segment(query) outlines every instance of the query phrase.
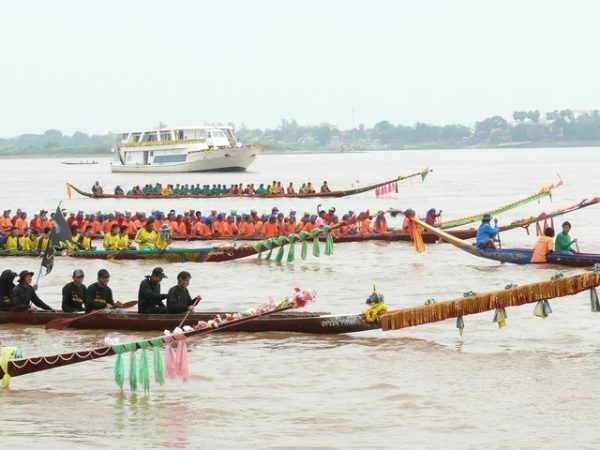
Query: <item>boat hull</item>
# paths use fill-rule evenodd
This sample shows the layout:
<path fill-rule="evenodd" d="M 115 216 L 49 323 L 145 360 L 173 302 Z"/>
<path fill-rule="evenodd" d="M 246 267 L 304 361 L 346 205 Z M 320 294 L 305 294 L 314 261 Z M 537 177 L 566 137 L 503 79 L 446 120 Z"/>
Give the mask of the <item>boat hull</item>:
<path fill-rule="evenodd" d="M 365 319 L 363 314 L 352 314 L 332 315 L 327 313 L 285 312 L 272 314 L 266 317 L 241 324 L 230 330 L 236 332 L 286 332 L 320 334 L 336 334 L 366 331 L 380 328 L 379 322 L 368 323 Z M 142 314 L 134 312 L 115 310 L 105 312 L 77 320 L 71 323 L 71 328 L 88 329 L 102 329 L 132 331 L 161 331 L 165 329 L 173 329 L 180 324 L 183 315 L 159 314 Z M 0 311 L 0 324 L 18 324 L 42 326 L 54 319 L 76 318 L 77 314 L 40 311 L 30 312 L 6 312 Z M 190 313 L 184 324 L 192 326 L 201 320 L 206 321 L 213 319 L 217 313 L 224 316 L 225 312 Z"/>
<path fill-rule="evenodd" d="M 247 146 L 241 146 L 243 147 L 221 148 L 193 154 L 188 154 L 188 161 L 180 163 L 166 164 L 155 164 L 151 165 L 137 164 L 124 165 L 117 161 L 111 163 L 111 171 L 119 173 L 179 173 L 194 172 L 217 171 L 244 171 L 253 163 L 260 152 L 259 147 Z"/>

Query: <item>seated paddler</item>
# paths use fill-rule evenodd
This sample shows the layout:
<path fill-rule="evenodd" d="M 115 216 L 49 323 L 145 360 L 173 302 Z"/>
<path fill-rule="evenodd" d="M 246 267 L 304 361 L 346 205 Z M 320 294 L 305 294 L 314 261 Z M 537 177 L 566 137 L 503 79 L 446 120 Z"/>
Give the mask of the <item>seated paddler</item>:
<path fill-rule="evenodd" d="M 136 232 L 135 242 L 139 244 L 139 250 L 151 250 L 155 249 L 155 244 L 158 237 L 157 233 L 154 229 L 154 220 L 155 220 L 153 216 L 149 216 L 145 223 L 143 227 L 139 229 L 137 233 Z"/>
<path fill-rule="evenodd" d="M 534 248 L 530 263 L 543 263 L 547 262 L 547 255 L 553 252 L 554 248 L 554 238 L 555 232 L 552 227 L 548 227 L 544 229 L 544 235 L 539 238 Z"/>
<path fill-rule="evenodd" d="M 556 236 L 555 245 L 555 251 L 558 253 L 576 253 L 571 247 L 578 242 L 576 238 L 571 240 L 569 233 L 571 229 L 571 224 L 566 220 L 562 225 L 562 231 Z"/>
<path fill-rule="evenodd" d="M 152 271 L 151 275 L 144 278 L 140 284 L 138 295 L 138 312 L 148 314 L 157 314 L 166 313 L 167 309 L 162 300 L 167 300 L 167 294 L 162 294 L 160 284 L 163 279 L 167 277 L 161 267 L 155 267 Z"/>
<path fill-rule="evenodd" d="M 476 243 L 477 247 L 482 249 L 486 248 L 490 248 L 495 249 L 495 239 L 500 230 L 497 224 L 497 219 L 494 219 L 494 228 L 490 224 L 492 217 L 489 213 L 485 213 L 482 218 L 482 223 L 477 231 L 476 239 Z"/>
<path fill-rule="evenodd" d="M 17 277 L 17 273 L 9 269 L 5 269 L 0 275 L 0 311 L 11 311 L 11 295 L 15 287 L 14 279 Z"/>
<path fill-rule="evenodd" d="M 172 239 L 172 235 L 170 227 L 166 222 L 161 227 L 158 233 L 155 245 L 156 249 L 162 251 L 166 249 L 171 243 Z"/>
<path fill-rule="evenodd" d="M 72 275 L 72 281 L 65 285 L 62 290 L 62 311 L 68 313 L 81 312 L 85 310 L 86 287 L 83 283 L 84 279 L 84 272 L 80 269 L 76 269 Z"/>
<path fill-rule="evenodd" d="M 188 311 L 193 311 L 195 304 L 201 300 L 201 296 L 199 295 L 192 299 L 189 293 L 188 288 L 191 277 L 190 273 L 186 271 L 182 271 L 177 276 L 177 284 L 168 291 L 167 298 L 167 312 L 171 314 L 178 314 L 185 313 Z"/>
<path fill-rule="evenodd" d="M 39 298 L 36 293 L 34 288 L 31 284 L 34 273 L 24 269 L 19 275 L 18 283 L 14 288 L 11 295 L 11 308 L 18 310 L 29 310 L 34 311 L 38 308 L 50 311 L 54 311 L 53 308 L 48 305 Z"/>
<path fill-rule="evenodd" d="M 112 290 L 108 285 L 110 274 L 106 269 L 99 269 L 97 276 L 97 281 L 87 287 L 86 291 L 85 308 L 85 312 L 88 313 L 95 310 L 109 308 L 113 308 L 121 306 L 121 302 L 114 302 Z"/>

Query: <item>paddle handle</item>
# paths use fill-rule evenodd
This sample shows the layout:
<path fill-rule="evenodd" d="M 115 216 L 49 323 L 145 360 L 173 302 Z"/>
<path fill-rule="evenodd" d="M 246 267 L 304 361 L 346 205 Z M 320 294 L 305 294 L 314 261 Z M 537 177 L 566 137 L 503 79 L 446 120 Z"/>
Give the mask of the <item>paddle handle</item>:
<path fill-rule="evenodd" d="M 182 320 L 179 324 L 178 327 L 181 328 L 190 314 L 193 310 L 194 309 L 189 309 L 186 314 Z M 201 299 L 201 298 L 199 295 L 196 301 L 195 301 L 193 305 L 194 307 L 197 306 L 197 305 Z"/>

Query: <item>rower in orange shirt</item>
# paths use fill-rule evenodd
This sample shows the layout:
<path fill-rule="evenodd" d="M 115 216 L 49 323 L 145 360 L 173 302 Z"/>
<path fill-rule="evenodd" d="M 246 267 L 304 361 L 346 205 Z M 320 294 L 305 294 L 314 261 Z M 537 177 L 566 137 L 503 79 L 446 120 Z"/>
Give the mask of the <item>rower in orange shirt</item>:
<path fill-rule="evenodd" d="M 19 216 L 15 221 L 14 225 L 17 229 L 20 236 L 22 236 L 24 233 L 25 228 L 28 228 L 29 222 L 28 224 L 27 216 L 26 212 L 21 212 Z"/>
<path fill-rule="evenodd" d="M 547 262 L 546 255 L 554 251 L 554 237 L 555 233 L 553 227 L 547 227 L 544 231 L 544 235 L 539 238 L 535 245 L 531 259 L 530 263 L 543 263 Z"/>
<path fill-rule="evenodd" d="M 207 223 L 210 221 L 206 218 L 201 218 L 194 226 L 192 230 L 192 235 L 196 236 L 200 236 L 207 237 L 212 235 L 211 229 L 210 228 Z"/>
<path fill-rule="evenodd" d="M 367 213 L 363 216 L 365 217 L 360 223 L 360 233 L 363 234 L 370 234 L 371 216 Z M 363 215 L 364 214 L 362 212 L 361 215 Z"/>
<path fill-rule="evenodd" d="M 269 238 L 274 237 L 279 235 L 279 225 L 277 222 L 277 218 L 275 215 L 271 215 L 266 223 L 263 224 L 262 230 L 262 234 L 267 238 Z"/>
<path fill-rule="evenodd" d="M 11 210 L 4 210 L 4 212 L 2 218 L 0 218 L 0 225 L 2 233 L 6 233 L 10 232 L 13 226 L 12 221 L 10 217 L 10 214 Z"/>
<path fill-rule="evenodd" d="M 225 236 L 231 236 L 239 234 L 239 231 L 237 226 L 235 223 L 235 217 L 231 215 L 229 215 L 226 220 L 227 221 L 223 222 L 222 229 L 222 235 Z"/>
<path fill-rule="evenodd" d="M 381 210 L 379 210 L 376 215 L 375 220 L 373 224 L 373 233 L 384 233 L 388 232 L 388 226 L 386 221 L 384 212 Z"/>
<path fill-rule="evenodd" d="M 217 213 L 216 219 L 212 224 L 212 228 L 213 234 L 223 234 L 224 215 L 223 213 L 219 213 L 218 215 Z"/>
<path fill-rule="evenodd" d="M 243 214 L 243 220 L 240 224 L 239 229 L 239 234 L 245 236 L 254 235 L 256 231 L 255 232 L 255 227 L 253 222 L 252 221 L 250 216 L 245 214 L 244 216 Z"/>
<path fill-rule="evenodd" d="M 302 231 L 309 232 L 313 231 L 316 228 L 318 228 L 317 223 L 316 225 L 317 215 L 313 215 L 311 216 L 310 217 L 310 221 L 307 222 L 304 226 L 302 230 Z"/>
<path fill-rule="evenodd" d="M 297 224 L 296 217 L 295 215 L 290 215 L 286 222 L 284 222 L 283 227 L 283 234 L 285 235 L 289 235 L 295 233 L 296 233 Z"/>
<path fill-rule="evenodd" d="M 263 214 L 262 216 L 258 217 L 258 219 L 254 224 L 255 229 L 255 233 L 259 234 L 263 234 L 263 228 L 264 224 L 268 221 L 268 216 L 267 216 Z"/>

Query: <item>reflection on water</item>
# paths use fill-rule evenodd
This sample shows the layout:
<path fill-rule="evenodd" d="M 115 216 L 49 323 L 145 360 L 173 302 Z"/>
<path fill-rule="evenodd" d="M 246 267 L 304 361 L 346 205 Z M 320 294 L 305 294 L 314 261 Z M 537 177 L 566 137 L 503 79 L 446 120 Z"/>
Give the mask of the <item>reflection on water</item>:
<path fill-rule="evenodd" d="M 600 437 L 595 421 L 600 390 L 596 381 L 600 358 L 597 315 L 590 313 L 589 297 L 586 293 L 550 302 L 554 312 L 546 321 L 532 316 L 533 304 L 508 310 L 508 327 L 501 330 L 492 322 L 493 312 L 465 317 L 464 337 L 459 336 L 454 320 L 386 333 L 377 330 L 348 336 L 320 336 L 285 333 L 243 334 L 212 334 L 189 341 L 191 384 L 172 382 L 162 386 L 151 385 L 150 397 L 119 390 L 113 383 L 113 358 L 106 358 L 13 379 L 12 389 L 0 391 L 0 434 L 4 448 L 66 448 L 263 448 L 268 449 L 337 448 L 448 448 L 596 448 Z M 429 244 L 425 254 L 416 254 L 411 244 L 399 242 L 337 243 L 332 257 L 308 258 L 289 264 L 253 259 L 220 264 L 163 264 L 168 277 L 162 289 L 170 287 L 181 269 L 192 272 L 191 291 L 203 294 L 200 310 L 243 309 L 289 296 L 295 286 L 317 290 L 319 299 L 309 310 L 348 313 L 362 311 L 374 283 L 391 308 L 420 305 L 428 298 L 442 300 L 461 297 L 468 290 L 479 292 L 551 278 L 557 267 L 524 267 L 481 260 L 443 244 Z M 235 174 L 235 182 L 268 182 L 274 172 L 295 183 L 309 172 L 314 180 L 327 179 L 333 188 L 345 187 L 357 177 L 365 184 L 420 169 L 428 162 L 435 171 L 424 181 L 400 182 L 398 194 L 376 199 L 372 193 L 320 202 L 340 212 L 412 207 L 421 213 L 432 207 L 441 208 L 448 219 L 487 210 L 533 193 L 553 181 L 558 166 L 566 184 L 548 199 L 501 215 L 502 223 L 572 204 L 600 193 L 598 149 L 505 150 L 499 151 L 407 151 L 336 155 L 262 156 L 248 173 Z M 13 189 L 0 194 L 5 209 L 53 209 L 64 196 L 64 179 L 86 188 L 97 178 L 106 186 L 155 182 L 156 175 L 109 174 L 108 165 L 65 167 L 57 160 L 27 160 L 29 175 L 41 174 L 38 189 L 32 189 L 29 179 L 16 176 L 23 161 L 3 160 L 7 182 Z M 77 261 L 57 259 L 53 272 L 41 280 L 39 296 L 54 306 L 60 305 L 60 291 L 76 267 L 84 269 L 89 284 L 100 267 L 111 271 L 110 283 L 117 299 L 137 299 L 138 282 L 156 265 L 151 261 Z M 103 211 L 131 209 L 263 210 L 314 210 L 318 200 L 162 200 L 145 202 L 75 198 L 62 203 L 68 210 Z M 157 334 L 100 330 L 47 331 L 40 327 L 0 324 L 0 340 L 23 348 L 27 356 L 94 347 L 108 335 L 131 341 Z M 600 252 L 600 235 L 596 232 L 600 208 L 594 206 L 568 216 L 583 251 Z M 503 247 L 532 246 L 536 238 L 519 229 L 502 234 Z M 1 270 L 35 268 L 38 259 L 1 260 Z M 163 182 L 197 182 L 197 174 L 164 175 Z M 203 174 L 203 183 L 223 183 L 231 179 L 231 174 Z M 205 246 L 211 243 L 181 243 L 185 246 Z M 483 173 L 480 167 L 495 167 Z"/>

